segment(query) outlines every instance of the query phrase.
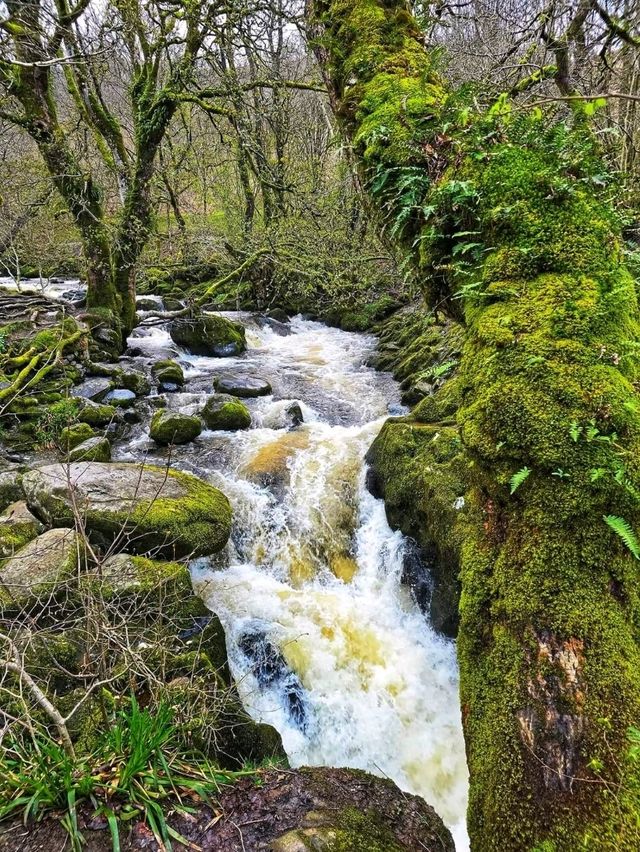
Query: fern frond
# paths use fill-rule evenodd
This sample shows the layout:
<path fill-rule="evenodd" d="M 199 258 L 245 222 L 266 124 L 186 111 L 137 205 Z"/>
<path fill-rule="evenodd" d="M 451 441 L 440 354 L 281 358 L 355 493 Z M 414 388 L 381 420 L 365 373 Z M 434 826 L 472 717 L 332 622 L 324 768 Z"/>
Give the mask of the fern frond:
<path fill-rule="evenodd" d="M 521 484 L 527 479 L 531 472 L 529 468 L 525 466 L 513 475 L 510 480 L 510 493 L 514 494 Z"/>
<path fill-rule="evenodd" d="M 612 515 L 604 516 L 604 520 L 607 524 L 623 541 L 628 549 L 636 559 L 640 560 L 640 543 L 636 535 L 628 522 L 624 519 L 618 516 Z"/>

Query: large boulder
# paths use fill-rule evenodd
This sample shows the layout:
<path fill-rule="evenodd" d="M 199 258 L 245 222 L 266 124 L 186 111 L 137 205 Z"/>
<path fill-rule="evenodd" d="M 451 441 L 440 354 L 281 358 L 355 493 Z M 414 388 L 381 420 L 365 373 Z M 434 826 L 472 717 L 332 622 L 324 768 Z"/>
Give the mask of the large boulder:
<path fill-rule="evenodd" d="M 0 511 L 12 503 L 21 500 L 23 496 L 21 481 L 21 474 L 17 466 L 0 471 Z"/>
<path fill-rule="evenodd" d="M 72 397 L 83 399 L 87 399 L 98 402 L 102 400 L 111 389 L 113 387 L 113 383 L 111 379 L 107 377 L 98 376 L 86 379 L 84 382 L 70 389 L 70 393 Z"/>
<path fill-rule="evenodd" d="M 113 406 L 106 404 L 100 404 L 88 399 L 83 399 L 77 418 L 80 423 L 84 423 L 93 426 L 105 426 L 116 420 L 118 416 L 117 409 Z"/>
<path fill-rule="evenodd" d="M 42 524 L 29 510 L 25 501 L 17 501 L 6 508 L 0 518 L 0 559 L 10 556 L 40 534 L 43 530 Z"/>
<path fill-rule="evenodd" d="M 80 444 L 94 437 L 95 433 L 91 426 L 87 423 L 83 422 L 79 422 L 65 427 L 60 431 L 60 446 L 66 450 L 72 450 Z"/>
<path fill-rule="evenodd" d="M 23 606 L 31 600 L 52 594 L 58 585 L 74 577 L 77 568 L 81 542 L 76 532 L 69 529 L 51 529 L 33 540 L 4 562 L 0 574 L 0 604 L 7 606 L 15 605 Z"/>
<path fill-rule="evenodd" d="M 223 394 L 216 394 L 209 398 L 199 415 L 210 430 L 220 430 L 233 431 L 250 428 L 251 423 L 251 415 L 247 407 L 237 399 L 229 395 Z"/>
<path fill-rule="evenodd" d="M 222 549 L 228 540 L 231 527 L 231 509 L 227 498 L 217 489 L 186 473 L 152 466 L 123 463 L 80 463 L 52 464 L 29 472 L 23 476 L 23 486 L 30 509 L 50 525 L 73 526 L 75 522 L 74 505 L 89 532 L 112 539 L 120 535 L 128 549 L 140 553 L 152 552 L 169 558 L 193 555 L 209 555 Z"/>
<path fill-rule="evenodd" d="M 197 417 L 161 409 L 155 412 L 151 421 L 149 435 L 159 445 L 183 444 L 194 440 L 200 434 L 202 427 L 200 421 Z"/>
<path fill-rule="evenodd" d="M 244 398 L 252 398 L 272 394 L 272 388 L 269 382 L 261 378 L 242 374 L 235 372 L 214 377 L 214 387 L 218 392 Z"/>
<path fill-rule="evenodd" d="M 205 314 L 194 318 L 183 317 L 175 319 L 171 324 L 169 329 L 171 337 L 175 343 L 196 355 L 219 357 L 234 356 L 240 354 L 246 349 L 245 330 L 242 326 L 218 315 Z"/>

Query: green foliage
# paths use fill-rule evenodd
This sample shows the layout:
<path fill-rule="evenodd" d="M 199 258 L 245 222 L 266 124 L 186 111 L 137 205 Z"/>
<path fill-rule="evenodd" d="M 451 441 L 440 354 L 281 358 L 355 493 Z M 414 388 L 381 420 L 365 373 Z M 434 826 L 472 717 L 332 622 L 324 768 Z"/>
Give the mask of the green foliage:
<path fill-rule="evenodd" d="M 529 476 L 531 474 L 531 470 L 525 466 L 513 475 L 510 480 L 510 493 L 513 495 L 515 492 Z"/>
<path fill-rule="evenodd" d="M 55 740 L 42 736 L 31 740 L 11 734 L 3 741 L 0 756 L 0 822 L 21 813 L 25 821 L 39 818 L 55 810 L 69 835 L 74 852 L 81 850 L 84 840 L 78 826 L 77 811 L 80 804 L 87 805 L 107 818 L 112 835 L 112 847 L 115 852 L 119 849 L 119 825 L 134 819 L 144 819 L 151 829 L 159 845 L 172 850 L 172 839 L 180 841 L 180 837 L 167 823 L 162 804 L 170 797 L 172 809 L 185 809 L 190 798 L 207 801 L 220 784 L 229 783 L 244 772 L 222 771 L 197 755 L 184 752 L 180 746 L 170 709 L 162 704 L 155 713 L 141 709 L 133 696 L 127 708 L 119 712 L 95 750 L 80 756 L 69 755 Z"/>
<path fill-rule="evenodd" d="M 628 522 L 624 519 L 618 516 L 612 515 L 604 516 L 605 523 L 622 539 L 627 548 L 636 559 L 640 559 L 640 543 L 635 533 Z"/>
<path fill-rule="evenodd" d="M 77 399 L 69 398 L 60 401 L 44 409 L 36 421 L 34 434 L 38 445 L 46 448 L 55 445 L 64 429 L 76 422 L 80 407 Z"/>

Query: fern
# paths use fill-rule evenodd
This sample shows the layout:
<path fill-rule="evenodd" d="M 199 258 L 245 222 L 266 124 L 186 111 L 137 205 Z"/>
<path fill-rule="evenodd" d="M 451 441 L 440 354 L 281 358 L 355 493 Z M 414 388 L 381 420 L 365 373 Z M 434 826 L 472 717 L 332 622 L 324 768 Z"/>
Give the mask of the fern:
<path fill-rule="evenodd" d="M 640 560 L 640 543 L 629 523 L 624 519 L 618 516 L 612 515 L 604 516 L 604 520 L 607 524 L 623 541 L 628 549 L 636 559 Z"/>
<path fill-rule="evenodd" d="M 510 493 L 514 494 L 521 484 L 527 479 L 531 472 L 529 468 L 525 466 L 517 472 L 511 477 L 510 484 Z"/>

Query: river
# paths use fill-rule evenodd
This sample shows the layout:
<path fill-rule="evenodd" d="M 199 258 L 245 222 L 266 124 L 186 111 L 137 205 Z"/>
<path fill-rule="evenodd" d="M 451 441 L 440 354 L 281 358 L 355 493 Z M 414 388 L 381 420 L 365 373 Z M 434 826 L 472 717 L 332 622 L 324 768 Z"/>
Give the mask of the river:
<path fill-rule="evenodd" d="M 374 337 L 340 331 L 297 317 L 285 328 L 259 324 L 249 315 L 230 314 L 247 328 L 248 351 L 240 357 L 220 359 L 193 356 L 176 348 L 164 326 L 138 327 L 128 342 L 140 351 L 130 364 L 148 356 L 178 357 L 187 380 L 184 391 L 167 395 L 169 407 L 195 414 L 212 392 L 212 377 L 232 369 L 265 378 L 273 385 L 273 395 L 248 401 L 253 420 L 252 429 L 234 433 L 204 431 L 194 443 L 171 449 L 171 465 L 192 471 L 226 492 L 234 509 L 234 531 L 225 555 L 195 562 L 191 566 L 195 587 L 225 626 L 230 665 L 247 711 L 256 719 L 277 727 L 292 765 L 352 766 L 389 777 L 404 790 L 421 795 L 437 810 L 454 835 L 458 850 L 469 849 L 464 824 L 468 782 L 461 727 L 454 643 L 435 632 L 400 581 L 410 543 L 387 525 L 383 502 L 371 496 L 365 488 L 365 453 L 389 413 L 402 413 L 397 385 L 390 376 L 365 366 L 376 345 Z M 125 460 L 166 460 L 167 453 L 148 439 L 146 422 L 114 448 L 114 458 Z M 298 401 L 305 421 L 293 429 L 285 411 Z"/>

